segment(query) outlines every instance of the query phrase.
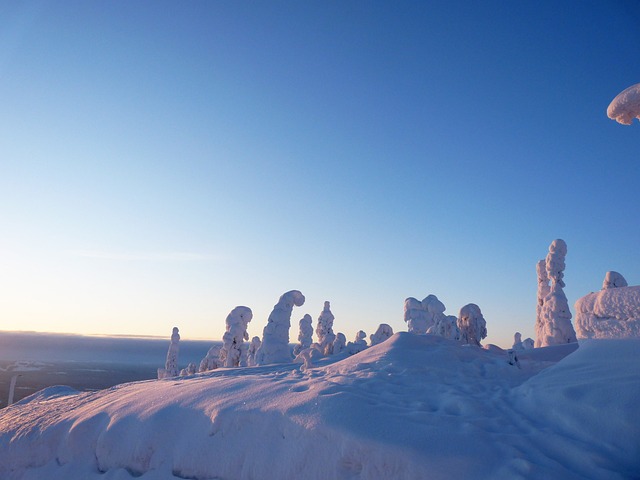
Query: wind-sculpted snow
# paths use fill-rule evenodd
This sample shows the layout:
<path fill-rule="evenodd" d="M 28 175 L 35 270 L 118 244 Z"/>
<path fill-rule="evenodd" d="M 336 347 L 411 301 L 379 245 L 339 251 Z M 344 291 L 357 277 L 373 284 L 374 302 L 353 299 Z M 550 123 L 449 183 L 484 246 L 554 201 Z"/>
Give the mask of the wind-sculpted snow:
<path fill-rule="evenodd" d="M 640 119 L 640 83 L 627 88 L 615 97 L 608 107 L 607 112 L 608 117 L 616 121 L 621 124 L 627 125 L 631 125 L 634 118 Z"/>
<path fill-rule="evenodd" d="M 572 344 L 528 350 L 519 353 L 521 369 L 508 364 L 507 353 L 497 348 L 491 351 L 430 335 L 413 335 L 402 332 L 354 356 L 334 355 L 303 372 L 297 364 L 222 369 L 192 376 L 127 384 L 98 392 L 80 393 L 61 388 L 44 391 L 0 412 L 0 478 L 10 480 L 39 479 L 91 480 L 132 479 L 365 479 L 619 479 L 640 477 L 638 412 L 635 399 L 640 398 L 638 376 L 640 339 L 626 343 L 594 341 L 582 347 Z"/>
<path fill-rule="evenodd" d="M 614 288 L 605 288 L 599 292 L 591 293 L 577 300 L 575 304 L 576 316 L 576 326 L 577 334 L 583 338 L 617 338 L 640 337 L 640 286 L 627 286 Z"/>

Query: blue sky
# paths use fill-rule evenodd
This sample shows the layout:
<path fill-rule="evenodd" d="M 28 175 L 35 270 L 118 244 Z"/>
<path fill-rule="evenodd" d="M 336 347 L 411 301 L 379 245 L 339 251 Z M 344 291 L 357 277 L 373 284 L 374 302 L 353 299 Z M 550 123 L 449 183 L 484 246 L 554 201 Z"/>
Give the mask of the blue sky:
<path fill-rule="evenodd" d="M 273 305 L 285 290 L 300 289 L 308 302 L 292 314 L 292 339 L 304 312 L 317 319 L 325 300 L 331 300 L 336 329 L 351 339 L 359 328 L 371 334 L 382 321 L 402 330 L 403 299 L 436 294 L 454 316 L 465 303 L 478 303 L 488 323 L 489 341 L 507 346 L 516 330 L 533 337 L 537 281 L 534 267 L 555 237 L 568 242 L 566 292 L 571 305 L 583 294 L 599 289 L 606 270 L 619 270 L 631 284 L 639 284 L 640 124 L 624 127 L 606 118 L 606 107 L 617 93 L 640 80 L 640 6 L 636 1 L 408 2 L 45 2 L 38 2 L 0 2 L 0 222 L 0 329 L 169 335 L 176 324 L 185 338 L 221 338 L 227 313 L 237 305 L 247 305 L 255 311 L 249 334 L 260 335 Z"/>

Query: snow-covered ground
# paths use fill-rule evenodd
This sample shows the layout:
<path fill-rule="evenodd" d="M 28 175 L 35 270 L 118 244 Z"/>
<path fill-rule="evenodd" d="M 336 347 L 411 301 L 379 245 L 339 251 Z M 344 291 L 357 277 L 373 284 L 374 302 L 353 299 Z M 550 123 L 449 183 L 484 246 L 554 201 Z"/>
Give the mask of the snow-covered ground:
<path fill-rule="evenodd" d="M 337 355 L 303 372 L 298 364 L 222 369 L 192 376 L 125 384 L 101 391 L 80 393 L 64 387 L 52 387 L 0 411 L 0 479 L 11 479 L 192 479 L 608 479 L 640 478 L 640 355 L 640 339 L 596 340 L 519 352 L 520 367 L 508 363 L 508 354 L 498 348 L 484 349 L 429 335 L 419 336 L 403 332 L 354 356 Z"/>

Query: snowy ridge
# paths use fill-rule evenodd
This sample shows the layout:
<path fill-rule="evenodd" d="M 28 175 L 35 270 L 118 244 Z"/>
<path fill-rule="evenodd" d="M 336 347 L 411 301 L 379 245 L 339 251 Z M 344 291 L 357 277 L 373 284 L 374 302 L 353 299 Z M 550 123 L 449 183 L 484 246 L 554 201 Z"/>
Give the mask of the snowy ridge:
<path fill-rule="evenodd" d="M 640 419 L 634 399 L 640 398 L 638 347 L 640 340 L 593 341 L 576 350 L 577 343 L 519 352 L 521 369 L 509 364 L 506 352 L 496 348 L 491 351 L 430 335 L 418 336 L 403 332 L 354 356 L 337 355 L 302 373 L 298 364 L 222 369 L 193 376 L 125 384 L 104 391 L 79 393 L 60 387 L 50 388 L 0 412 L 0 478 L 12 479 L 185 479 L 448 479 L 452 478 L 611 479 L 640 476 L 640 434 L 635 427 Z"/>

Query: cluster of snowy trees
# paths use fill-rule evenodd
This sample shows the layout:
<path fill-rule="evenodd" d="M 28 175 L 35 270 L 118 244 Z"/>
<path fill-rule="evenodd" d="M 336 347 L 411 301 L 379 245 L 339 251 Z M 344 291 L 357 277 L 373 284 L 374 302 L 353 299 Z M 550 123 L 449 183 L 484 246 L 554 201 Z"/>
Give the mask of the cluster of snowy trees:
<path fill-rule="evenodd" d="M 353 342 L 347 342 L 344 333 L 333 333 L 334 316 L 331 311 L 330 302 L 326 301 L 317 321 L 316 331 L 317 342 L 313 342 L 312 317 L 306 313 L 299 322 L 298 342 L 291 351 L 289 344 L 289 337 L 293 308 L 303 306 L 306 298 L 299 290 L 292 290 L 282 295 L 274 307 L 263 330 L 262 338 L 254 336 L 249 343 L 248 326 L 253 317 L 251 309 L 245 306 L 235 307 L 226 318 L 226 330 L 223 336 L 222 345 L 213 345 L 197 367 L 192 362 L 184 369 L 178 371 L 179 329 L 174 327 L 165 367 L 158 370 L 158 379 L 209 371 L 223 367 L 242 367 L 295 362 L 304 363 L 304 368 L 309 368 L 316 359 L 345 352 L 352 355 L 368 348 L 366 334 L 363 330 L 358 331 Z M 387 324 L 381 324 L 375 334 L 371 335 L 371 345 L 378 344 L 393 336 L 393 328 Z"/>
<path fill-rule="evenodd" d="M 352 342 L 347 342 L 344 333 L 334 333 L 333 328 L 335 318 L 331 310 L 330 301 L 326 301 L 317 321 L 315 332 L 318 341 L 313 341 L 312 317 L 306 313 L 299 321 L 298 342 L 291 351 L 289 344 L 292 310 L 305 304 L 305 297 L 299 290 L 291 290 L 280 297 L 269 316 L 262 338 L 254 336 L 249 343 L 248 326 L 253 316 L 251 308 L 243 306 L 235 307 L 226 318 L 226 328 L 221 345 L 213 345 L 198 366 L 192 363 L 182 370 L 178 370 L 179 330 L 174 326 L 164 368 L 158 369 L 158 379 L 203 372 L 222 367 L 241 367 L 294 362 L 304 363 L 303 368 L 309 368 L 318 358 L 345 353 L 352 355 L 385 341 L 393 335 L 393 328 L 387 324 L 380 325 L 367 344 L 366 333 L 360 329 Z M 512 351 L 577 342 L 576 332 L 571 321 L 572 317 L 564 290 L 564 275 L 567 244 L 561 239 L 556 239 L 550 244 L 547 256 L 536 264 L 538 281 L 535 329 L 536 341 L 529 338 L 522 340 L 520 332 L 516 332 Z M 588 294 L 576 302 L 578 334 L 585 338 L 613 338 L 640 336 L 640 287 L 629 287 L 622 274 L 612 271 L 606 274 L 601 292 Z M 457 317 L 445 314 L 445 305 L 432 293 L 422 300 L 410 297 L 404 301 L 404 318 L 409 332 L 418 335 L 437 335 L 468 345 L 481 346 L 481 342 L 487 335 L 486 322 L 478 305 L 472 303 L 462 306 Z"/>
<path fill-rule="evenodd" d="M 458 317 L 444 314 L 446 307 L 436 296 L 431 294 L 426 297 L 421 301 L 413 297 L 406 298 L 404 306 L 404 319 L 408 326 L 409 332 L 417 335 L 431 334 L 441 336 L 453 340 L 457 340 L 465 344 L 480 346 L 480 341 L 487 336 L 486 322 L 479 307 L 473 303 L 463 306 L 460 310 Z"/>

